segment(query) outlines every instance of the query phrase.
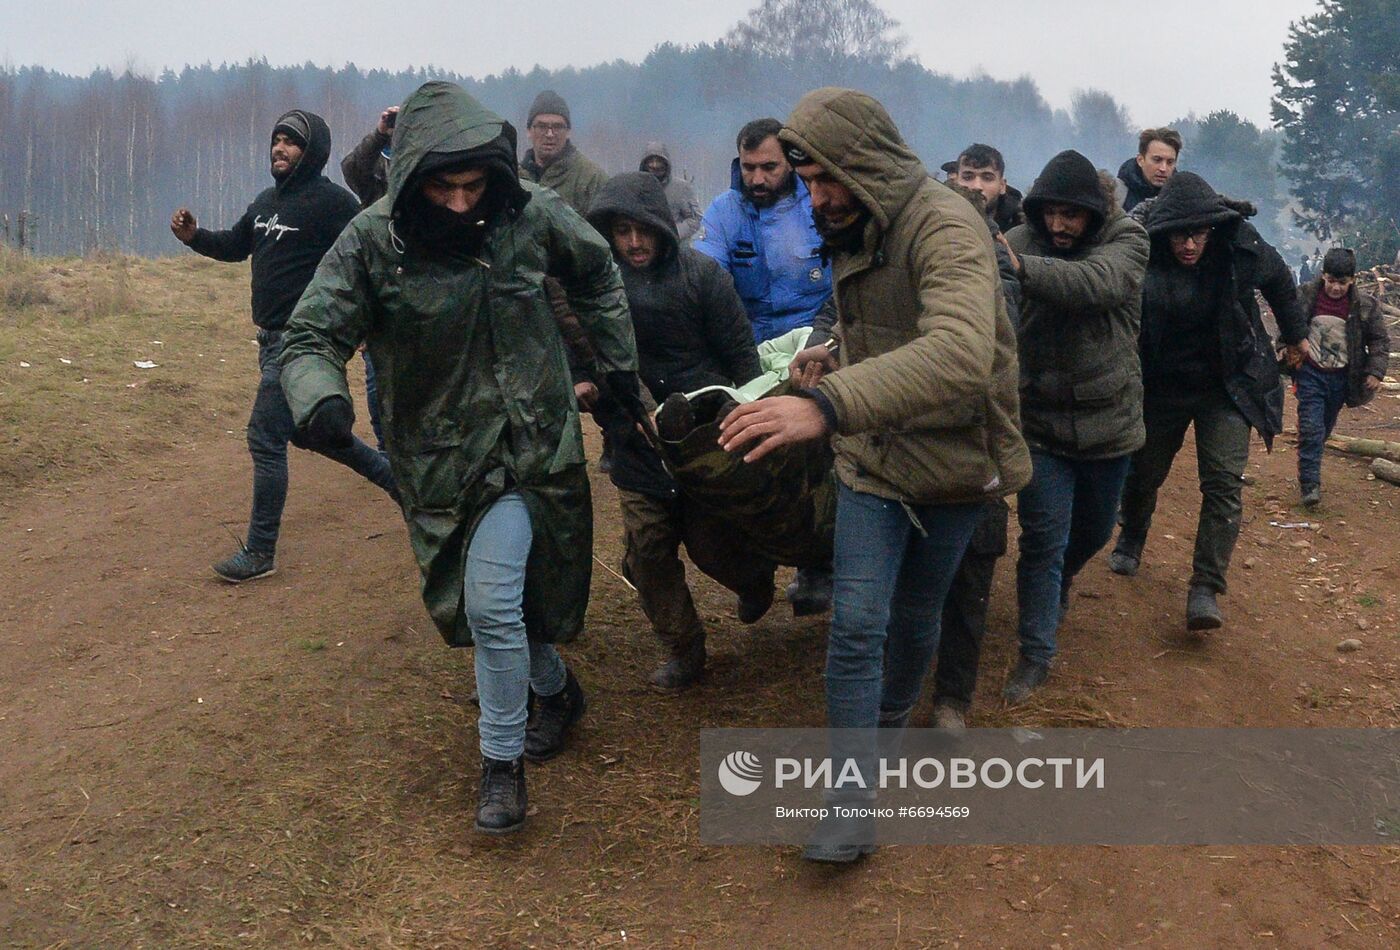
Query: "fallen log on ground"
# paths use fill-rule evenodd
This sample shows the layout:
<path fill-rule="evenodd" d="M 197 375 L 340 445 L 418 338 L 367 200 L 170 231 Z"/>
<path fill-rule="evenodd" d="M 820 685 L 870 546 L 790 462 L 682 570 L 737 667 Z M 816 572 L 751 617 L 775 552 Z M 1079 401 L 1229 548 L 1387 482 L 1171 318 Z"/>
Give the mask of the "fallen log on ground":
<path fill-rule="evenodd" d="M 1387 460 L 1394 463 L 1400 463 L 1400 443 L 1374 439 L 1361 439 L 1335 434 L 1325 442 L 1328 447 L 1347 454 Z"/>
<path fill-rule="evenodd" d="M 1383 458 L 1374 458 L 1370 468 L 1372 474 L 1378 479 L 1395 485 L 1400 486 L 1400 464 Z"/>

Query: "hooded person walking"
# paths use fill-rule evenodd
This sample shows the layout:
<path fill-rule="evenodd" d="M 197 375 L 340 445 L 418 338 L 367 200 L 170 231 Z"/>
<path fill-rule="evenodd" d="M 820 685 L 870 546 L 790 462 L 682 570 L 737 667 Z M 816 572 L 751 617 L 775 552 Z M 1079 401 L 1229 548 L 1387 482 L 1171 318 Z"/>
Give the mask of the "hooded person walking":
<path fill-rule="evenodd" d="M 213 566 L 215 574 L 235 584 L 270 575 L 275 572 L 275 551 L 288 489 L 288 443 L 313 449 L 351 469 L 393 496 L 396 488 L 385 456 L 351 435 L 335 444 L 311 445 L 298 437 L 279 381 L 285 324 L 327 251 L 360 208 L 353 195 L 321 174 L 331 152 L 331 131 L 320 115 L 293 109 L 279 117 L 271 130 L 270 167 L 274 185 L 259 194 L 232 228 L 220 231 L 203 230 L 190 210 L 181 207 L 172 217 L 171 228 L 176 238 L 197 253 L 219 261 L 236 262 L 252 257 L 252 316 L 258 330 L 260 381 L 247 427 L 247 441 L 253 464 L 253 496 L 247 536 L 240 549 Z"/>
<path fill-rule="evenodd" d="M 1226 591 L 1226 573 L 1239 532 L 1242 509 L 1242 477 L 1248 458 L 1251 428 L 1261 434 L 1268 449 L 1282 428 L 1283 393 L 1273 342 L 1262 321 L 1256 291 L 1268 302 L 1294 366 L 1307 354 L 1308 321 L 1298 301 L 1292 270 L 1241 213 L 1197 174 L 1178 171 L 1164 187 L 1145 218 L 1152 251 L 1143 286 L 1140 351 L 1144 388 L 1145 442 L 1133 456 L 1122 497 L 1119 537 L 1109 563 L 1115 574 L 1134 576 L 1141 564 L 1160 486 L 1164 483 L 1188 427 L 1194 427 L 1201 500 L 1186 611 L 1186 628 L 1202 633 L 1223 624 L 1216 596 Z"/>
<path fill-rule="evenodd" d="M 282 381 L 298 428 L 331 442 L 346 439 L 350 413 L 344 366 L 363 339 L 378 369 L 388 456 L 399 483 L 427 609 L 449 646 L 475 646 L 482 773 L 475 826 L 486 833 L 513 832 L 523 824 L 527 807 L 523 759 L 542 761 L 558 754 L 584 709 L 583 690 L 554 647 L 581 633 L 591 577 L 592 515 L 578 413 L 563 342 L 544 290 L 545 273 L 558 278 L 594 348 L 609 392 L 640 417 L 634 341 L 621 279 L 607 242 L 557 195 L 517 178 L 514 128 L 450 82 L 428 82 L 407 99 L 396 122 L 387 196 L 355 219 L 329 254 L 288 324 Z M 527 724 L 527 700 L 536 698 Z"/>
<path fill-rule="evenodd" d="M 699 228 L 701 220 L 701 211 L 693 184 L 689 181 L 674 175 L 669 151 L 663 142 L 649 142 L 639 164 L 639 170 L 652 174 L 662 185 L 670 212 L 681 244 L 686 246 Z"/>

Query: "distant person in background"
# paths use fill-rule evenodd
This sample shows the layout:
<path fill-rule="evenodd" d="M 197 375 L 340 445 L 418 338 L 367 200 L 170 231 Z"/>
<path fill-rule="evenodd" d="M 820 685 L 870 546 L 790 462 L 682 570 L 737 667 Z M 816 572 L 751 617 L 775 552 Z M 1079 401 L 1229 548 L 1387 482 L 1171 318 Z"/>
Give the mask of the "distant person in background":
<path fill-rule="evenodd" d="M 331 150 L 330 130 L 320 116 L 296 109 L 279 118 L 272 130 L 270 156 L 274 186 L 259 194 L 231 230 L 211 231 L 199 228 L 194 214 L 182 207 L 173 214 L 170 227 L 176 238 L 202 256 L 233 263 L 252 257 L 252 315 L 258 330 L 260 381 L 247 429 L 247 441 L 253 464 L 253 500 L 247 538 L 238 551 L 212 566 L 218 577 L 235 584 L 275 573 L 275 550 L 288 488 L 287 444 L 295 439 L 293 419 L 280 383 L 280 362 L 284 326 L 328 249 L 359 210 L 353 195 L 321 175 Z M 386 457 L 353 436 L 342 445 L 315 450 L 347 466 L 396 498 L 394 483 Z"/>
<path fill-rule="evenodd" d="M 361 208 L 367 208 L 386 193 L 388 168 L 391 155 L 390 139 L 399 108 L 396 104 L 381 111 L 375 128 L 365 135 L 358 145 L 341 160 L 341 171 L 347 185 L 360 201 Z M 375 435 L 379 451 L 385 451 L 375 370 L 369 354 L 362 350 L 365 367 L 366 398 L 372 429 Z"/>
<path fill-rule="evenodd" d="M 1301 260 L 1297 276 L 1299 287 L 1307 283 L 1313 279 L 1313 272 L 1308 255 L 1303 254 Z"/>
<path fill-rule="evenodd" d="M 386 108 L 381 112 L 376 125 L 342 160 L 340 168 L 347 185 L 359 200 L 362 208 L 370 206 L 386 193 L 388 168 L 391 152 L 391 137 L 400 106 L 395 105 Z"/>
<path fill-rule="evenodd" d="M 661 142 L 650 142 L 647 146 L 639 165 L 639 170 L 651 173 L 662 184 L 681 244 L 688 244 L 700 227 L 701 211 L 695 191 L 691 182 L 674 174 L 667 146 Z"/>
<path fill-rule="evenodd" d="M 608 178 L 603 169 L 583 155 L 571 141 L 572 128 L 570 108 L 561 96 L 549 89 L 537 94 L 528 112 L 526 130 L 531 146 L 519 164 L 519 178 L 552 189 L 581 217 L 587 214 L 594 196 Z M 596 360 L 591 344 L 559 281 L 547 276 L 544 286 L 565 343 L 577 401 L 582 412 L 591 412 L 599 397 Z M 607 472 L 612 462 L 609 441 L 605 437 L 600 469 Z"/>
<path fill-rule="evenodd" d="M 1388 367 L 1390 339 L 1378 299 L 1357 289 L 1355 252 L 1345 248 L 1332 248 L 1324 258 L 1321 277 L 1300 287 L 1298 298 L 1309 323 L 1307 355 L 1293 368 L 1298 416 L 1298 466 L 1301 503 L 1310 508 L 1321 503 L 1321 459 L 1325 441 L 1331 434 L 1342 406 L 1358 407 L 1370 401 L 1380 387 Z"/>
<path fill-rule="evenodd" d="M 528 112 L 526 130 L 531 145 L 520 165 L 520 176 L 524 179 L 552 189 L 582 216 L 591 208 L 593 196 L 609 178 L 603 169 L 582 154 L 571 140 L 572 129 L 570 109 L 564 99 L 553 91 L 545 90 L 538 94 Z"/>
<path fill-rule="evenodd" d="M 1022 211 L 1022 193 L 1007 184 L 1005 176 L 1005 164 L 1002 154 L 996 149 L 986 144 L 972 144 L 960 154 L 956 164 L 956 175 L 949 178 L 965 188 L 979 191 L 985 199 L 985 212 L 996 224 L 1000 231 L 1005 232 L 1024 222 L 1025 217 Z"/>
<path fill-rule="evenodd" d="M 1186 607 L 1186 629 L 1200 633 L 1221 627 L 1223 621 L 1216 597 L 1227 590 L 1226 575 L 1239 532 L 1242 512 L 1242 479 L 1249 452 L 1251 428 L 1259 432 L 1268 448 L 1282 428 L 1283 393 L 1273 343 L 1262 322 L 1256 290 L 1272 309 L 1292 366 L 1307 355 L 1307 320 L 1299 304 L 1291 269 L 1236 208 L 1196 174 L 1181 171 L 1172 178 L 1148 213 L 1146 225 L 1151 241 L 1150 259 L 1142 289 L 1141 365 L 1144 384 L 1143 411 L 1146 440 L 1133 457 L 1121 501 L 1119 538 L 1108 562 L 1113 573 L 1132 577 L 1139 569 L 1158 497 L 1188 428 L 1193 426 L 1201 502 Z"/>
<path fill-rule="evenodd" d="M 693 247 L 718 261 L 730 273 L 748 316 L 755 344 L 778 337 L 798 328 L 812 326 L 832 295 L 831 267 L 821 251 L 822 238 L 814 223 L 810 193 L 788 162 L 778 137 L 782 124 L 774 118 L 760 118 L 743 125 L 736 138 L 737 156 L 731 164 L 731 188 L 713 201 L 705 213 Z M 831 598 L 831 571 L 810 568 L 801 570 L 785 590 L 795 616 L 817 614 L 829 609 Z"/>
<path fill-rule="evenodd" d="M 1143 201 L 1156 197 L 1175 172 L 1183 142 L 1180 132 L 1168 128 L 1144 129 L 1139 135 L 1139 147 L 1137 156 L 1124 162 L 1118 172 L 1118 178 L 1127 190 L 1122 202 L 1123 210 L 1130 212 Z"/>

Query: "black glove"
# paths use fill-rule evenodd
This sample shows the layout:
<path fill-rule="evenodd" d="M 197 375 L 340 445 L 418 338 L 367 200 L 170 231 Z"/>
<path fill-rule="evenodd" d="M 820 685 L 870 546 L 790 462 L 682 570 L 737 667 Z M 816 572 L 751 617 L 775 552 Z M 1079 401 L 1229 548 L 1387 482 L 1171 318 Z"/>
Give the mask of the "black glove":
<path fill-rule="evenodd" d="M 333 396 L 324 400 L 316 407 L 304 428 L 299 443 L 301 447 L 317 451 L 351 448 L 354 440 L 352 431 L 354 416 L 351 404 L 345 397 Z"/>

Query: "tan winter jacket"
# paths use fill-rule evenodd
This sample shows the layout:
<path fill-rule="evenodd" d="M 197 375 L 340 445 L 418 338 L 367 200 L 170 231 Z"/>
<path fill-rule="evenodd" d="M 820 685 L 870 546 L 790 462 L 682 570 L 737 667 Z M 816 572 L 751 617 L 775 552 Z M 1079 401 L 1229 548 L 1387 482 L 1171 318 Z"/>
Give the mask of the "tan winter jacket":
<path fill-rule="evenodd" d="M 833 262 L 841 367 L 818 386 L 835 408 L 839 429 L 834 441 L 839 479 L 855 490 L 909 503 L 930 504 L 981 501 L 1010 494 L 1027 484 L 1031 471 L 1029 452 L 1019 433 L 1015 332 L 1006 312 L 990 230 L 970 203 L 930 177 L 878 101 L 856 91 L 825 87 L 804 96 L 779 135 L 784 144 L 801 148 L 852 192 L 871 213 L 860 251 L 836 254 Z"/>

